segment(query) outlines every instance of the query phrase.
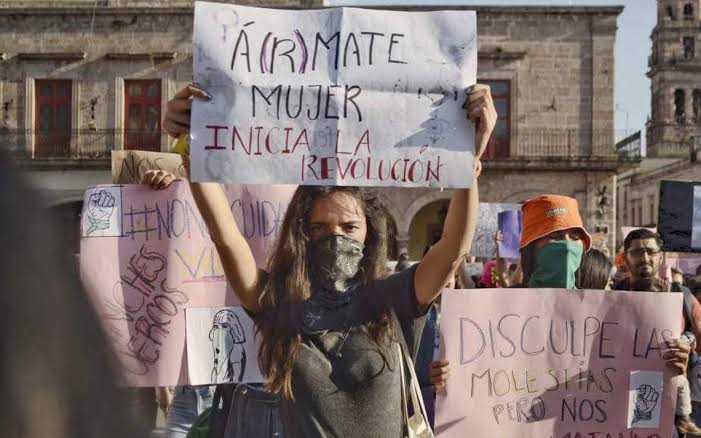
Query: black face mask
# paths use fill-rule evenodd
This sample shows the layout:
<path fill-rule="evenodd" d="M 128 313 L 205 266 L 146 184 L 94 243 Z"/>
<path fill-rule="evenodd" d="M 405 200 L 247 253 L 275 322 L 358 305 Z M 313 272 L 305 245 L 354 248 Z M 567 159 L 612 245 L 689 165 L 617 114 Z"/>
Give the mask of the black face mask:
<path fill-rule="evenodd" d="M 347 292 L 358 283 L 357 275 L 360 269 L 364 246 L 362 243 L 343 235 L 333 234 L 311 242 L 309 246 L 309 270 L 313 297 L 319 297 L 324 301 L 328 300 L 334 303 L 345 302 L 349 299 Z"/>

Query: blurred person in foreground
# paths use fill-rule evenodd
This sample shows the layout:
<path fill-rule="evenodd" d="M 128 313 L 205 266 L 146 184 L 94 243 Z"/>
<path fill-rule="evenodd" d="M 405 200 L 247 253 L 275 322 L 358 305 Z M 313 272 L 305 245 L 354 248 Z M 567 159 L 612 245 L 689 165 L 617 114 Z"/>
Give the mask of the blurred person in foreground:
<path fill-rule="evenodd" d="M 129 415 L 126 393 L 118 388 L 116 367 L 118 360 L 112 351 L 93 308 L 81 286 L 74 261 L 67 248 L 59 247 L 56 237 L 61 235 L 40 207 L 34 193 L 29 190 L 9 158 L 0 151 L 0 202 L 5 212 L 0 218 L 0 245 L 5 253 L 0 264 L 0 280 L 3 284 L 2 307 L 6 312 L 0 320 L 0 328 L 5 335 L 0 338 L 0 404 L 3 414 L 0 418 L 0 436 L 31 438 L 102 438 L 147 437 L 150 431 L 146 424 Z"/>

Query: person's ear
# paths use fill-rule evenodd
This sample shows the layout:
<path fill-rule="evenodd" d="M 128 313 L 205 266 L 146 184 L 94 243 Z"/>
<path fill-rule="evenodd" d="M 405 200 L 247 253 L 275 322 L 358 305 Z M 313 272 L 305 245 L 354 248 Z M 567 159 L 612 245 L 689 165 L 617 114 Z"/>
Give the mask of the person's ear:
<path fill-rule="evenodd" d="M 209 332 L 209 340 L 212 341 L 213 341 L 213 337 L 214 327 L 212 327 Z"/>

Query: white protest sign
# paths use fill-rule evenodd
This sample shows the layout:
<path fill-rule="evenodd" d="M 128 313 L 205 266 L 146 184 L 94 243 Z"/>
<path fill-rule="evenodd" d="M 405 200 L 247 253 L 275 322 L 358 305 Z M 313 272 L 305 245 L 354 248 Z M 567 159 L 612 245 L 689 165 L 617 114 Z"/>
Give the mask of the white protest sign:
<path fill-rule="evenodd" d="M 340 8 L 302 11 L 265 9 L 201 2 L 195 6 L 193 62 L 194 79 L 214 97 L 211 101 L 194 100 L 191 123 L 192 180 L 228 183 L 430 187 L 470 187 L 473 177 L 474 129 L 462 108 L 467 88 L 476 82 L 477 49 L 475 12 L 464 11 L 404 12 Z"/>
<path fill-rule="evenodd" d="M 187 350 L 190 385 L 251 382 L 263 382 L 264 378 L 258 365 L 258 346 L 254 322 L 241 306 L 231 306 L 227 307 L 195 307 L 186 309 L 186 322 Z"/>
<path fill-rule="evenodd" d="M 435 432 L 437 438 L 490 437 L 507 438 L 666 438 L 672 436 L 677 387 L 674 381 L 675 372 L 665 362 L 666 341 L 680 336 L 679 316 L 683 294 L 577 290 L 523 289 L 477 290 L 448 290 L 443 293 L 440 324 L 442 357 L 450 362 L 451 374 L 445 389 L 437 394 Z"/>

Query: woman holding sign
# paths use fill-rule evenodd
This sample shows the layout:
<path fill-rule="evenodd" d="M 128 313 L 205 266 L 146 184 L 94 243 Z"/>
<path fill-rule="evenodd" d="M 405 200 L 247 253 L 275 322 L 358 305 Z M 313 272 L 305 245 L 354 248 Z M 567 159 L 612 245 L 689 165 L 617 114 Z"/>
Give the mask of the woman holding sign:
<path fill-rule="evenodd" d="M 486 147 L 497 119 L 489 87 L 476 84 L 469 89 L 464 107 L 468 117 L 476 126 L 475 178 L 472 189 L 456 190 L 452 197 L 441 240 L 433 246 L 420 263 L 406 271 L 384 278 L 387 243 L 386 221 L 378 198 L 362 188 L 303 186 L 298 188 L 289 206 L 266 272 L 258 268 L 248 245 L 238 228 L 220 184 L 191 183 L 192 192 L 216 246 L 229 282 L 243 304 L 254 316 L 263 341 L 258 359 L 267 376 L 267 389 L 281 395 L 285 437 L 367 436 L 376 437 L 403 437 L 405 415 L 402 409 L 401 372 L 402 350 L 412 356 L 420 336 L 426 310 L 455 272 L 462 258 L 469 250 L 476 225 L 478 202 L 477 178 L 481 170 L 479 158 Z M 173 136 L 188 134 L 191 97 L 208 99 L 207 93 L 189 85 L 169 102 L 164 128 Z M 171 178 L 154 171 L 146 176 L 146 182 L 155 187 L 166 187 Z"/>
<path fill-rule="evenodd" d="M 587 273 L 580 272 L 584 253 L 591 249 L 592 241 L 591 237 L 586 231 L 579 213 L 577 199 L 556 195 L 543 195 L 524 202 L 522 206 L 523 222 L 523 230 L 520 244 L 521 262 L 523 273 L 523 284 L 515 287 L 536 288 L 577 289 L 577 282 L 591 282 L 593 278 L 583 278 Z M 667 349 L 663 354 L 668 366 L 681 374 L 685 373 L 689 358 L 690 348 L 688 343 L 675 339 L 667 342 Z M 446 386 L 450 364 L 447 360 L 433 362 L 431 371 L 432 381 L 437 388 Z"/>

